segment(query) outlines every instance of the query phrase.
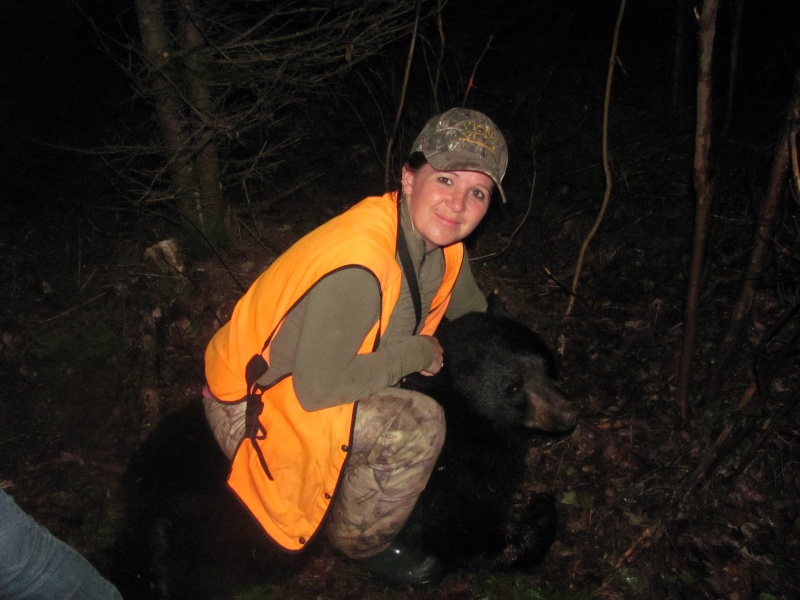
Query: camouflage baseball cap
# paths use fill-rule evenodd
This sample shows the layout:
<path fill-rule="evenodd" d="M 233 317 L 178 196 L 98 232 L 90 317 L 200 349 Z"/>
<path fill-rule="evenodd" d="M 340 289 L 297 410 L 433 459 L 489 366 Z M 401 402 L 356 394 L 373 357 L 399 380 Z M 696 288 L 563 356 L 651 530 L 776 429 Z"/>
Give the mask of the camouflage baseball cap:
<path fill-rule="evenodd" d="M 429 120 L 413 144 L 411 152 L 422 152 L 429 164 L 437 170 L 458 171 L 475 171 L 485 174 L 493 180 L 505 204 L 506 198 L 501 182 L 506 170 L 508 159 L 507 145 L 502 134 L 493 122 L 485 115 L 477 111 L 455 107 Z"/>

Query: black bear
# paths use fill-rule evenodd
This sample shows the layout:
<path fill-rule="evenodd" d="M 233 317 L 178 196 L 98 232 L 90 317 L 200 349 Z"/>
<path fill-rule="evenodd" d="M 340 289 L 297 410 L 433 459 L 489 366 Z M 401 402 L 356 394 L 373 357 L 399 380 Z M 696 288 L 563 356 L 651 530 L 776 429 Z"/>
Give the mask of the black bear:
<path fill-rule="evenodd" d="M 225 597 L 249 587 L 278 583 L 298 570 L 313 553 L 289 554 L 282 551 L 268 538 L 227 486 L 230 463 L 218 446 L 207 423 L 201 399 L 197 398 L 165 416 L 151 432 L 131 458 L 122 479 L 124 499 L 124 519 L 111 554 L 110 577 L 126 600 L 187 599 Z"/>
<path fill-rule="evenodd" d="M 530 566 L 539 561 L 553 541 L 557 520 L 553 497 L 536 495 L 516 519 L 510 518 L 513 500 L 525 477 L 525 457 L 531 431 L 566 432 L 574 427 L 578 413 L 554 383 L 555 365 L 548 348 L 538 336 L 518 322 L 500 315 L 474 313 L 442 324 L 436 334 L 444 349 L 445 367 L 436 377 L 409 376 L 403 385 L 428 393 L 444 406 L 448 435 L 434 473 L 402 535 L 439 556 L 448 566 L 492 569 Z M 208 597 L 257 584 L 276 583 L 298 569 L 317 550 L 313 547 L 298 555 L 280 552 L 226 487 L 229 464 L 215 442 L 207 425 L 199 398 L 165 417 L 132 457 L 123 481 L 126 494 L 125 520 L 114 549 L 114 581 L 126 599 Z"/>
<path fill-rule="evenodd" d="M 512 518 L 514 503 L 526 476 L 526 458 L 531 434 L 535 432 L 566 433 L 576 427 L 577 409 L 555 383 L 556 367 L 553 356 L 542 339 L 519 321 L 492 312 L 491 303 L 489 314 L 471 313 L 441 325 L 435 334 L 444 349 L 444 369 L 434 377 L 415 375 L 406 378 L 403 386 L 424 392 L 437 400 L 445 409 L 447 436 L 435 470 L 404 531 L 406 541 L 414 543 L 435 554 L 451 568 L 488 569 L 523 568 L 532 566 L 540 561 L 553 541 L 558 523 L 554 498 L 547 494 L 534 495 L 525 506 L 517 507 L 518 517 Z"/>

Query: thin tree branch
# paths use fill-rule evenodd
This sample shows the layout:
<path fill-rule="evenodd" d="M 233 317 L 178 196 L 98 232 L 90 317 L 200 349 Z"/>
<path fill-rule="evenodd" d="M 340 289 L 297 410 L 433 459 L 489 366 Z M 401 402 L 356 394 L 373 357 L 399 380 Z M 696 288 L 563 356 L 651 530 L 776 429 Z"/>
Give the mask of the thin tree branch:
<path fill-rule="evenodd" d="M 608 155 L 608 126 L 611 90 L 615 63 L 617 62 L 617 51 L 620 29 L 625 10 L 627 0 L 621 0 L 614 31 L 608 66 L 604 102 L 602 134 L 602 159 L 605 178 L 605 188 L 604 195 L 600 210 L 592 227 L 582 242 L 573 277 L 569 302 L 565 314 L 570 315 L 574 307 L 578 285 L 586 252 L 590 243 L 600 226 L 609 203 L 613 182 L 611 175 L 610 163 Z"/>
<path fill-rule="evenodd" d="M 392 152 L 397 133 L 404 108 L 409 77 L 415 48 L 420 17 L 422 0 L 416 0 L 415 16 L 406 64 L 403 81 L 401 88 L 398 107 L 395 119 L 387 145 L 385 156 L 384 188 L 388 191 L 390 186 L 391 160 Z"/>

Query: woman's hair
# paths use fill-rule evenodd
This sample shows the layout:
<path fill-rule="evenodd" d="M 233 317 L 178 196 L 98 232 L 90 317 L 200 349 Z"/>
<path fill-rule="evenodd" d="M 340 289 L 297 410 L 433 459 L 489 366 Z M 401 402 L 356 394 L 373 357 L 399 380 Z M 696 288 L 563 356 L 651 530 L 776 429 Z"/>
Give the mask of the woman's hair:
<path fill-rule="evenodd" d="M 404 166 L 404 167 L 409 169 L 411 172 L 415 173 L 421 168 L 428 162 L 423 153 L 419 151 L 411 153 Z M 402 188 L 402 181 L 398 181 L 398 184 L 401 190 Z"/>
<path fill-rule="evenodd" d="M 428 162 L 425 156 L 422 152 L 417 151 L 412 153 L 407 160 L 406 165 L 410 170 L 416 172 Z"/>

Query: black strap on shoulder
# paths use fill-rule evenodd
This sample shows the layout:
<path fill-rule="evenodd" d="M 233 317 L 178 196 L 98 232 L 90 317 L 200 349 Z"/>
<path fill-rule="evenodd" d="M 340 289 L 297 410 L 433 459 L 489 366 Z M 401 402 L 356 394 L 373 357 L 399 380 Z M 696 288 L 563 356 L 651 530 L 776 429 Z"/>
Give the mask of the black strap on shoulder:
<path fill-rule="evenodd" d="M 414 308 L 416 321 L 414 330 L 415 334 L 421 321 L 421 299 L 418 281 L 403 230 L 401 225 L 400 200 L 398 201 L 397 249 L 402 267 L 409 287 Z"/>
<path fill-rule="evenodd" d="M 257 382 L 267 372 L 269 365 L 261 354 L 255 354 L 248 362 L 245 369 L 245 376 L 247 387 L 245 423 L 245 437 L 251 441 L 263 469 L 269 480 L 274 480 L 257 440 L 266 439 L 267 433 L 265 429 L 258 418 L 262 412 L 264 407 L 262 397 L 265 388 Z"/>

